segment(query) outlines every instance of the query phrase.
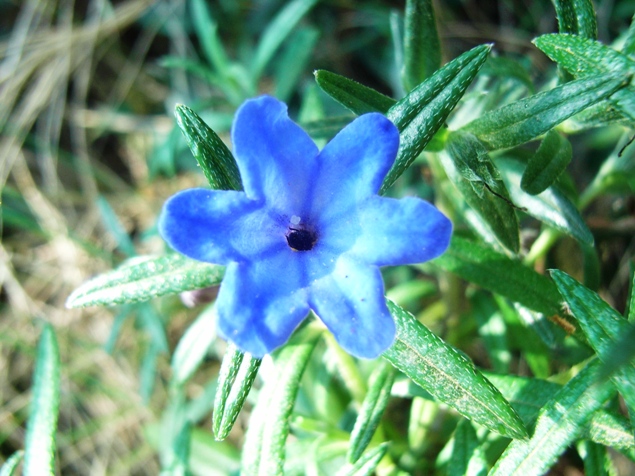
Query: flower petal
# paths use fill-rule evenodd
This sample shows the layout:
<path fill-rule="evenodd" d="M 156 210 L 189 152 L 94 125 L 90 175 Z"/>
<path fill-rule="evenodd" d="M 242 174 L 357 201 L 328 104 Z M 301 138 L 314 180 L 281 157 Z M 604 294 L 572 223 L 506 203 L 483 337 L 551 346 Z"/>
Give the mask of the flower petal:
<path fill-rule="evenodd" d="M 165 204 L 159 222 L 159 232 L 172 248 L 184 255 L 197 260 L 219 264 L 226 264 L 232 261 L 243 261 L 257 256 L 274 248 L 286 247 L 284 236 L 285 226 L 269 216 L 262 204 L 248 199 L 243 192 L 202 189 L 189 189 L 175 194 Z"/>
<path fill-rule="evenodd" d="M 266 258 L 250 263 L 232 263 L 228 266 L 218 295 L 217 306 L 219 317 L 219 330 L 223 336 L 235 343 L 240 349 L 260 358 L 286 342 L 294 330 L 308 314 L 307 293 L 306 289 L 301 287 L 304 271 L 301 260 L 289 260 L 287 253 L 278 253 Z"/>
<path fill-rule="evenodd" d="M 332 273 L 314 282 L 310 289 L 309 302 L 312 308 L 333 334 L 340 345 L 348 352 L 358 357 L 367 358 L 376 358 L 394 342 L 395 325 L 385 303 L 383 281 L 378 268 L 360 264 L 350 259 L 340 258 Z"/>
<path fill-rule="evenodd" d="M 360 116 L 343 129 L 324 147 L 318 158 L 318 174 L 316 178 L 312 206 L 313 216 L 322 216 L 327 220 L 336 214 L 348 210 L 349 206 L 377 193 L 386 174 L 394 162 L 399 144 L 399 133 L 395 125 L 383 115 L 376 113 L 371 113 Z"/>
<path fill-rule="evenodd" d="M 430 203 L 414 197 L 398 199 L 374 196 L 362 204 L 357 210 L 361 232 L 350 252 L 364 262 L 378 266 L 411 264 L 425 262 L 442 254 L 448 247 L 452 230 L 452 222 Z"/>
<path fill-rule="evenodd" d="M 286 104 L 268 96 L 261 97 L 247 101 L 237 111 L 232 130 L 232 141 L 237 162 L 246 194 L 251 198 L 266 199 L 269 206 L 276 210 L 292 214 L 303 214 L 308 192 L 314 179 L 315 160 L 318 153 L 317 146 L 304 130 L 289 119 Z"/>

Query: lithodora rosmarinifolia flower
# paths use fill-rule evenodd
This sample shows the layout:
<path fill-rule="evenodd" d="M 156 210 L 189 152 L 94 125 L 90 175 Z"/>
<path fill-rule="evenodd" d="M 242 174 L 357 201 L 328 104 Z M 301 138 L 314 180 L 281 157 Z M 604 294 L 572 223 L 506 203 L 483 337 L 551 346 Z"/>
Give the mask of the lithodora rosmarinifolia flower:
<path fill-rule="evenodd" d="M 414 197 L 398 199 L 382 197 L 377 194 L 385 176 L 395 160 L 399 144 L 399 131 L 385 116 L 375 113 L 362 115 L 349 124 L 320 151 L 308 134 L 289 118 L 285 104 L 269 96 L 262 96 L 245 102 L 237 111 L 232 130 L 234 153 L 245 191 L 191 189 L 177 193 L 166 202 L 159 223 L 160 232 L 173 249 L 191 258 L 227 266 L 217 299 L 220 333 L 245 351 L 259 358 L 283 344 L 312 309 L 346 351 L 358 357 L 375 358 L 391 345 L 395 336 L 395 324 L 385 302 L 380 266 L 420 263 L 440 255 L 447 248 L 452 230 L 451 222 L 431 204 Z"/>

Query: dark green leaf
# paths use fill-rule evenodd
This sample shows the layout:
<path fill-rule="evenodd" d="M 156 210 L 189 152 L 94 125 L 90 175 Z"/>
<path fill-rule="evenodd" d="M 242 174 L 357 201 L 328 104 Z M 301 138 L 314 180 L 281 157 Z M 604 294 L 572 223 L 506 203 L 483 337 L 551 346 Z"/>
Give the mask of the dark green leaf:
<path fill-rule="evenodd" d="M 634 59 L 635 55 L 635 13 L 631 20 L 630 26 L 625 39 L 622 52 L 627 55 Z"/>
<path fill-rule="evenodd" d="M 497 433 L 513 438 L 522 438 L 527 435 L 521 420 L 508 403 L 489 381 L 482 376 L 466 358 L 431 332 L 411 315 L 390 301 L 387 301 L 388 307 L 395 320 L 397 327 L 397 334 L 395 342 L 382 356 L 398 369 L 440 401 L 454 408 L 467 418 Z"/>
<path fill-rule="evenodd" d="M 175 109 L 175 115 L 177 123 L 183 134 L 194 156 L 205 175 L 212 189 L 229 190 L 242 190 L 242 185 L 238 168 L 232 154 L 217 134 L 191 109 L 183 105 L 177 105 Z"/>
<path fill-rule="evenodd" d="M 544 191 L 556 181 L 560 174 L 564 171 L 571 160 L 572 156 L 572 148 L 570 142 L 554 130 L 550 130 L 545 136 L 540 146 L 529 162 L 525 171 L 522 176 L 521 187 L 524 191 L 532 195 L 536 195 Z"/>
<path fill-rule="evenodd" d="M 402 72 L 402 81 L 405 90 L 409 91 L 429 77 L 441 66 L 441 54 L 440 43 L 435 18 L 432 0 L 406 0 L 404 40 L 404 66 Z"/>
<path fill-rule="evenodd" d="M 595 361 L 588 365 L 553 397 L 540 411 L 534 433 L 530 439 L 512 441 L 489 474 L 493 476 L 539 476 L 544 474 L 571 443 L 583 434 L 585 425 L 590 420 L 591 415 L 616 394 L 613 384 L 597 384 L 599 362 Z"/>
<path fill-rule="evenodd" d="M 608 363 L 614 347 L 620 341 L 621 337 L 631 332 L 629 322 L 613 309 L 596 294 L 560 270 L 555 269 L 550 271 L 553 278 L 574 317 L 578 321 L 590 344 L 603 362 Z M 621 367 L 613 374 L 612 379 L 627 405 L 631 418 L 631 423 L 635 423 L 635 362 L 631 361 Z"/>
<path fill-rule="evenodd" d="M 241 474 L 282 474 L 285 458 L 285 442 L 289 432 L 289 417 L 293 409 L 302 374 L 313 350 L 321 334 L 309 325 L 294 334 L 291 340 L 274 355 L 275 370 L 270 375 L 260 393 L 257 404 L 251 415 L 244 446 L 241 464 Z"/>
<path fill-rule="evenodd" d="M 374 433 L 378 426 L 385 409 L 389 401 L 391 388 L 394 381 L 394 370 L 392 366 L 382 362 L 376 368 L 370 378 L 368 392 L 363 401 L 351 435 L 351 441 L 347 457 L 348 462 L 355 463 L 361 456 L 370 442 Z"/>
<path fill-rule="evenodd" d="M 213 419 L 213 429 L 215 437 L 219 441 L 225 439 L 231 430 L 242 408 L 260 367 L 261 360 L 253 357 L 240 351 L 235 345 L 229 343 L 222 363 L 218 378 L 218 386 L 214 402 Z"/>
<path fill-rule="evenodd" d="M 597 21 L 593 5 L 591 0 L 553 0 L 557 15 L 560 33 L 570 33 L 593 39 L 597 38 Z"/>
<path fill-rule="evenodd" d="M 23 473 L 26 476 L 55 475 L 55 446 L 60 394 L 60 359 L 58 346 L 54 330 L 50 325 L 46 324 L 39 339 L 36 363 L 33 378 L 33 394 L 29 409 L 30 413 L 27 424 Z"/>
<path fill-rule="evenodd" d="M 593 245 L 594 238 L 574 204 L 558 189 L 551 187 L 537 195 L 531 195 L 523 191 L 521 187 L 522 175 L 525 168 L 521 163 L 513 159 L 500 158 L 497 162 L 503 178 L 511 196 L 513 203 L 524 210 L 528 214 L 548 225 L 569 235 L 586 245 Z"/>
<path fill-rule="evenodd" d="M 618 91 L 611 97 L 611 101 L 620 112 L 631 121 L 635 121 L 635 85 L 630 81 L 635 73 L 635 61 L 623 54 L 608 47 L 597 41 L 575 35 L 561 34 L 549 34 L 533 39 L 534 44 L 547 55 L 575 77 L 597 77 L 603 75 L 608 80 L 610 73 L 616 73 L 628 86 Z"/>
<path fill-rule="evenodd" d="M 542 92 L 517 101 L 490 112 L 466 125 L 464 130 L 477 136 L 490 150 L 507 148 L 522 144 L 540 136 L 556 126 L 566 119 L 607 97 L 626 85 L 629 80 L 620 74 L 604 74 L 570 82 L 548 91 Z"/>
<path fill-rule="evenodd" d="M 359 116 L 360 115 L 371 112 L 375 112 L 386 113 L 396 102 L 395 100 L 359 83 L 347 78 L 325 70 L 318 70 L 314 72 L 315 79 L 320 88 L 340 104 Z"/>
<path fill-rule="evenodd" d="M 224 273 L 224 267 L 196 261 L 177 254 L 156 257 L 152 256 L 131 259 L 115 270 L 100 275 L 85 283 L 73 292 L 66 301 L 67 308 L 112 305 L 144 301 L 163 295 L 204 288 L 220 284 Z"/>
<path fill-rule="evenodd" d="M 555 285 L 546 277 L 525 266 L 519 261 L 514 260 L 483 245 L 455 235 L 452 237 L 450 246 L 445 254 L 433 261 L 435 265 L 454 273 L 468 281 L 506 297 L 512 301 L 520 303 L 526 307 L 550 316 L 559 313 L 561 299 Z"/>
<path fill-rule="evenodd" d="M 400 134 L 400 147 L 395 163 L 388 173 L 382 185 L 380 193 L 384 193 L 405 170 L 423 150 L 461 98 L 485 61 L 491 49 L 491 45 L 481 45 L 463 54 L 445 65 L 390 108 L 386 116 L 398 127 Z"/>
<path fill-rule="evenodd" d="M 508 192 L 501 178 L 498 170 L 491 160 L 484 146 L 472 134 L 456 133 L 451 133 L 447 141 L 447 154 L 440 154 L 440 160 L 450 181 L 457 187 L 470 207 L 477 212 L 488 225 L 499 241 L 507 248 L 515 252 L 519 251 L 519 229 L 517 217 Z"/>

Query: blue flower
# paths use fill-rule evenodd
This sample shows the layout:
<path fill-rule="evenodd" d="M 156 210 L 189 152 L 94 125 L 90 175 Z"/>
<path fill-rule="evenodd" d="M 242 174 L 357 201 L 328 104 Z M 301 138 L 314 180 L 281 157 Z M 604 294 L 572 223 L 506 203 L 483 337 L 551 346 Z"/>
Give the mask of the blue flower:
<path fill-rule="evenodd" d="M 413 197 L 398 199 L 379 197 L 377 193 L 397 154 L 399 139 L 398 129 L 381 114 L 373 113 L 360 116 L 347 126 L 320 151 L 307 133 L 289 119 L 286 105 L 271 97 L 263 96 L 244 103 L 237 112 L 232 131 L 233 148 L 245 191 L 194 189 L 179 192 L 166 202 L 159 224 L 161 234 L 171 247 L 190 258 L 227 266 L 217 299 L 220 332 L 244 351 L 260 357 L 283 344 L 312 309 L 345 350 L 358 357 L 375 358 L 392 344 L 395 336 L 395 324 L 386 306 L 380 266 L 419 263 L 443 254 L 448 245 L 452 227 L 451 222 L 429 203 Z"/>

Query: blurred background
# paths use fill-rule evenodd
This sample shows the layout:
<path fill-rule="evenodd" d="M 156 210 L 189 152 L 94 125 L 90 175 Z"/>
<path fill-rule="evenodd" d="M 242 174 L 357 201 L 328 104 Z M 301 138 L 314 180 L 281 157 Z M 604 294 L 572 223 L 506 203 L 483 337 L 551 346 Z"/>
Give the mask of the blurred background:
<path fill-rule="evenodd" d="M 159 474 L 160 464 L 155 431 L 169 401 L 170 352 L 198 311 L 188 309 L 175 297 L 115 308 L 66 309 L 64 303 L 71 291 L 89 278 L 137 255 L 163 253 L 166 247 L 156 231 L 156 218 L 165 199 L 177 190 L 206 183 L 173 120 L 174 105 L 181 102 L 193 108 L 226 140 L 234 111 L 244 99 L 266 92 L 290 103 L 291 116 L 303 121 L 346 113 L 317 89 L 311 73 L 316 69 L 331 70 L 398 98 L 402 93 L 393 38 L 400 33 L 405 2 L 382 0 L 263 1 L 205 0 L 0 0 L 0 463 L 23 445 L 36 343 L 43 320 L 53 324 L 59 340 L 62 363 L 62 392 L 57 445 L 59 474 Z M 436 12 L 445 62 L 479 43 L 494 42 L 496 54 L 518 59 L 539 87 L 555 66 L 530 43 L 533 37 L 558 30 L 553 7 L 548 0 L 453 1 L 439 2 Z M 624 311 L 635 228 L 633 196 L 624 193 L 601 198 L 588 208 L 585 216 L 598 242 L 602 296 L 620 311 Z M 616 141 L 615 131 L 599 130 L 574 141 L 574 161 L 570 168 L 578 183 L 587 184 Z M 628 29 L 635 7 L 631 0 L 604 0 L 596 3 L 600 41 L 611 43 Z M 207 423 L 196 441 L 217 458 L 234 458 L 241 436 L 239 426 L 224 446 L 215 446 Z M 186 388 L 190 399 L 208 393 L 219 364 L 213 355 Z M 561 268 L 569 260 L 568 241 L 563 239 L 548 257 Z"/>

